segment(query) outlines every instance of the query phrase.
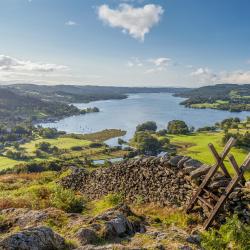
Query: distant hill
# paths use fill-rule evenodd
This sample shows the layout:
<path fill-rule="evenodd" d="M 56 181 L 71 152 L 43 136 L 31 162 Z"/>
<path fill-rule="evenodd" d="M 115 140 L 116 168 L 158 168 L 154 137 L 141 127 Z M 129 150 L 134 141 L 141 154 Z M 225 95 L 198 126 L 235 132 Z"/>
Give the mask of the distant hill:
<path fill-rule="evenodd" d="M 24 121 L 32 121 L 51 120 L 60 119 L 64 117 L 80 114 L 81 110 L 70 104 L 75 103 L 81 103 L 99 100 L 120 99 L 127 98 L 127 94 L 132 93 L 156 93 L 163 92 L 180 93 L 188 89 L 168 88 L 140 88 L 118 87 L 85 86 L 59 85 L 53 86 L 29 84 L 18 84 L 14 85 L 10 85 L 0 86 L 0 122 L 11 123 L 16 123 Z"/>
<path fill-rule="evenodd" d="M 46 119 L 50 118 L 51 119 L 58 118 L 71 115 L 78 114 L 80 113 L 80 110 L 74 106 L 58 102 L 46 101 L 42 100 L 38 97 L 32 96 L 31 95 L 15 93 L 9 89 L 1 88 L 0 91 L 0 122 L 4 122 L 9 124 L 14 123 L 14 124 L 23 121 L 31 120 Z"/>
<path fill-rule="evenodd" d="M 187 107 L 198 108 L 212 108 L 226 110 L 233 111 L 237 112 L 247 110 L 245 111 L 250 111 L 250 84 L 239 85 L 235 84 L 217 84 L 219 85 L 208 86 L 202 87 L 181 92 L 176 94 L 176 96 L 184 97 L 188 99 L 181 103 Z"/>
<path fill-rule="evenodd" d="M 123 99 L 127 97 L 127 94 L 138 93 L 157 93 L 161 92 L 178 93 L 189 90 L 190 89 L 184 88 L 156 88 L 134 87 L 121 87 L 99 86 L 92 86 L 86 85 L 87 86 L 68 85 L 59 85 L 51 86 L 45 85 L 23 84 L 19 84 L 15 85 L 10 85 L 6 87 L 17 93 L 22 94 L 26 94 L 34 96 L 38 96 L 43 99 L 48 100 L 55 100 L 67 103 L 78 102 L 87 102 L 99 100 L 118 99 Z"/>

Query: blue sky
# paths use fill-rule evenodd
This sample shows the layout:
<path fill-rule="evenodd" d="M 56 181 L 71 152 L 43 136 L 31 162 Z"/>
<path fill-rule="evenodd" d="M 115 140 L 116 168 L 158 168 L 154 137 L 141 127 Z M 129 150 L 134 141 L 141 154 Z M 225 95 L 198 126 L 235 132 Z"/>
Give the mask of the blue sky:
<path fill-rule="evenodd" d="M 250 0 L 150 0 L 29 0 L 0 0 L 0 83 L 12 83 L 20 82 L 54 84 L 81 84 L 131 86 L 197 86 L 218 83 L 250 83 Z"/>

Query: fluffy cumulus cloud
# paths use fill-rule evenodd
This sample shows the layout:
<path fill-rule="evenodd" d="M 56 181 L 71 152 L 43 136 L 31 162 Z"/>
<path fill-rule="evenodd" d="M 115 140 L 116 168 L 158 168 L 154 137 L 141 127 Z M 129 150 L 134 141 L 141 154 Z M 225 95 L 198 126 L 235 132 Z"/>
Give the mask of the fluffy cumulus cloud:
<path fill-rule="evenodd" d="M 0 55 L 0 71 L 9 71 L 22 72 L 20 71 L 30 72 L 34 71 L 35 72 L 52 72 L 60 70 L 64 70 L 68 68 L 67 67 L 63 65 L 50 64 L 44 63 L 38 63 L 29 61 L 21 60 L 20 60 L 16 58 L 4 55 Z"/>
<path fill-rule="evenodd" d="M 238 70 L 240 71 L 226 72 L 221 72 L 219 77 L 221 82 L 229 83 L 244 84 L 249 84 L 250 82 L 250 70 L 248 71 L 242 71 Z"/>
<path fill-rule="evenodd" d="M 111 9 L 108 5 L 104 4 L 98 8 L 98 15 L 100 20 L 114 28 L 121 28 L 124 33 L 129 33 L 132 37 L 141 41 L 144 41 L 145 35 L 150 32 L 151 28 L 159 22 L 161 17 L 165 10 L 160 6 L 152 4 L 148 4 L 142 7 L 134 7 L 128 4 L 120 4 L 117 9 Z"/>

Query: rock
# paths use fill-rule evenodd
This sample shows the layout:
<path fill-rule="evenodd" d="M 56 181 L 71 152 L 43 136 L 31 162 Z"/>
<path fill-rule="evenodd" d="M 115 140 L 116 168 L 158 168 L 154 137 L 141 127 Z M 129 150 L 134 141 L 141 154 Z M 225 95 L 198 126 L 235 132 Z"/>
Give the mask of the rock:
<path fill-rule="evenodd" d="M 76 234 L 76 237 L 79 241 L 81 245 L 92 244 L 96 243 L 98 239 L 98 237 L 95 231 L 91 229 L 87 228 L 81 228 L 81 230 L 80 228 Z"/>
<path fill-rule="evenodd" d="M 210 166 L 205 164 L 202 165 L 202 166 L 196 169 L 191 172 L 190 173 L 191 178 L 192 180 L 197 179 L 203 175 L 205 175 L 209 172 L 210 168 Z"/>
<path fill-rule="evenodd" d="M 221 179 L 223 180 L 219 180 L 211 183 L 209 186 L 211 189 L 214 189 L 226 187 L 228 185 L 230 181 L 226 179 Z"/>
<path fill-rule="evenodd" d="M 197 169 L 197 168 L 193 166 L 188 166 L 190 167 L 184 167 L 182 170 L 183 173 L 187 175 L 188 174 L 189 174 L 193 171 Z"/>
<path fill-rule="evenodd" d="M 202 166 L 202 163 L 199 161 L 194 159 L 190 159 L 184 163 L 183 166 L 184 168 L 191 167 L 198 168 Z"/>
<path fill-rule="evenodd" d="M 248 181 L 245 183 L 245 187 L 248 189 L 250 189 L 250 181 Z"/>
<path fill-rule="evenodd" d="M 30 228 L 25 230 L 18 233 L 13 234 L 7 237 L 0 242 L 0 249 L 3 250 L 46 250 L 51 249 L 55 250 L 68 249 L 68 247 L 65 242 L 64 238 L 53 232 L 50 228 L 46 227 L 38 227 L 36 228 Z"/>
<path fill-rule="evenodd" d="M 117 207 L 112 209 L 111 209 L 89 221 L 89 225 L 88 228 L 95 232 L 96 236 L 106 240 L 115 240 L 116 238 L 120 238 L 133 235 L 137 232 L 145 232 L 145 227 L 143 223 L 141 218 L 132 213 L 131 209 L 126 205 L 121 205 Z M 93 232 L 86 231 L 92 237 L 94 242 L 94 237 Z"/>
<path fill-rule="evenodd" d="M 201 239 L 199 235 L 191 235 L 189 236 L 188 236 L 186 240 L 188 243 L 195 244 L 199 245 L 201 241 Z"/>
<path fill-rule="evenodd" d="M 194 249 L 189 246 L 182 246 L 178 248 L 181 250 L 191 250 Z"/>
<path fill-rule="evenodd" d="M 113 231 L 115 237 L 121 237 L 125 235 L 125 234 L 130 235 L 134 234 L 133 226 L 132 225 L 123 214 L 119 214 L 115 217 L 117 218 L 111 219 L 111 220 L 107 222 L 107 228 L 112 230 L 112 233 Z"/>
<path fill-rule="evenodd" d="M 183 156 L 176 156 L 174 157 L 169 160 L 169 164 L 174 167 L 177 167 L 179 162 L 183 159 Z"/>
<path fill-rule="evenodd" d="M 182 169 L 184 165 L 184 163 L 190 159 L 190 157 L 186 156 L 182 158 L 178 163 L 177 167 L 178 169 Z"/>

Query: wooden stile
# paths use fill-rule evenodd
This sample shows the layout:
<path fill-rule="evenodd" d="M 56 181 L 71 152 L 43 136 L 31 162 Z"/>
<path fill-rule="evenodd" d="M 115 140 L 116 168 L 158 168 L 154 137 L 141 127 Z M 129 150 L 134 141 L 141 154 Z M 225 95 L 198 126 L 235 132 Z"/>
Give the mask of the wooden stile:
<path fill-rule="evenodd" d="M 231 149 L 236 143 L 236 139 L 230 138 L 224 148 L 223 152 L 220 154 L 217 152 L 213 144 L 210 143 L 208 146 L 216 161 L 216 163 L 212 166 L 190 201 L 186 210 L 189 214 L 199 199 L 204 209 L 204 206 L 208 208 L 210 212 L 207 219 L 204 224 L 204 229 L 206 229 L 210 226 L 217 215 L 222 208 L 228 197 L 232 192 L 237 185 L 243 186 L 245 183 L 244 173 L 247 168 L 250 167 L 250 152 L 245 160 L 243 164 L 239 167 L 233 155 L 232 154 L 228 155 Z M 230 181 L 225 190 L 220 197 L 214 194 L 210 191 L 207 188 L 211 180 L 215 175 L 220 167 L 224 174 Z M 232 177 L 227 170 L 224 164 L 224 159 L 228 156 L 229 161 L 236 173 L 235 176 Z M 214 206 L 212 203 L 202 196 L 205 193 L 211 199 L 213 200 Z"/>

